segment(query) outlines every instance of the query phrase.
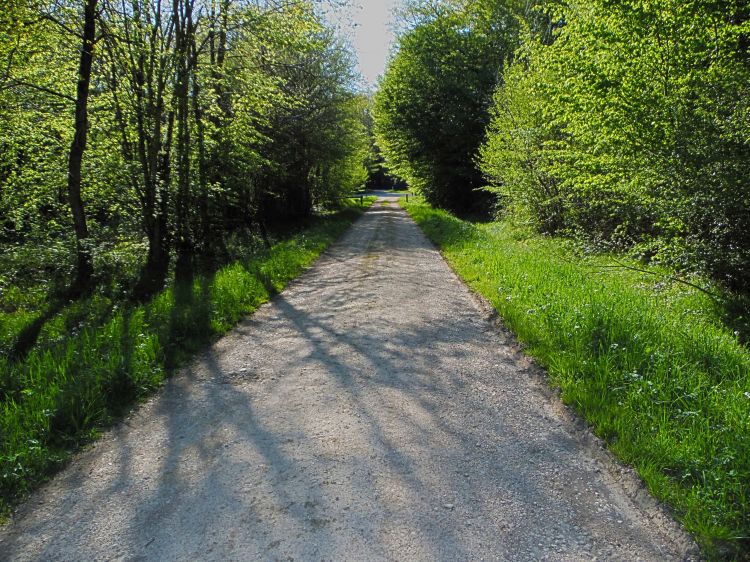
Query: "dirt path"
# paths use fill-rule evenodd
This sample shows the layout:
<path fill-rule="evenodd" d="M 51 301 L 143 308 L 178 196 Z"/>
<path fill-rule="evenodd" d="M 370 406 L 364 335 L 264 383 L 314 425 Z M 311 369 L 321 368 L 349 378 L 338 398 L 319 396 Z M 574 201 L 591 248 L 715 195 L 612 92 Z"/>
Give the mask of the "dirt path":
<path fill-rule="evenodd" d="M 172 380 L 161 393 L 73 463 L 20 509 L 13 522 L 0 532 L 0 560 L 540 560 L 679 560 L 693 557 L 691 542 L 653 503 L 628 472 L 614 465 L 587 432 L 578 428 L 413 223 L 395 204 L 374 207 L 306 274 Z"/>

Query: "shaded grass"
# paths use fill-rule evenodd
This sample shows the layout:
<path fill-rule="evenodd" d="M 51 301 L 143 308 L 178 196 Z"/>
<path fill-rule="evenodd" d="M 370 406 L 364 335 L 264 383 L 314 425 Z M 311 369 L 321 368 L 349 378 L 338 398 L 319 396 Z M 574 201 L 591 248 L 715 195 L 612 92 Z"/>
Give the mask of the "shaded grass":
<path fill-rule="evenodd" d="M 164 379 L 195 352 L 226 331 L 276 293 L 314 261 L 325 248 L 338 237 L 364 209 L 352 206 L 340 212 L 317 218 L 268 249 L 259 249 L 211 274 L 196 276 L 192 281 L 167 288 L 148 302 L 139 306 L 114 303 L 100 296 L 73 303 L 62 313 L 49 319 L 43 329 L 45 336 L 20 362 L 0 355 L 0 507 L 4 513 L 36 485 L 59 467 L 79 445 L 96 436 L 97 432 L 126 411 L 128 407 L 160 386 Z"/>
<path fill-rule="evenodd" d="M 560 387 L 563 400 L 577 410 L 619 458 L 635 467 L 653 494 L 665 501 L 711 559 L 750 559 L 750 352 L 724 322 L 725 309 L 702 292 L 663 277 L 610 266 L 613 261 L 606 256 L 580 257 L 569 251 L 565 241 L 542 237 L 505 222 L 476 225 L 420 202 L 401 203 L 465 281 L 491 302 L 531 355 L 547 369 L 552 383 Z M 669 273 L 650 267 L 652 273 Z"/>
<path fill-rule="evenodd" d="M 30 241 L 26 244 L 5 248 L 0 257 L 0 299 L 0 357 L 9 356 L 22 359 L 35 345 L 47 346 L 59 343 L 82 326 L 89 326 L 100 323 L 108 318 L 115 303 L 125 301 L 139 276 L 147 250 L 145 243 L 125 240 L 115 244 L 99 244 L 94 257 L 96 276 L 96 292 L 75 298 L 70 297 L 68 284 L 73 274 L 70 263 L 75 257 L 67 255 L 59 241 L 52 244 L 54 251 L 40 251 L 40 241 Z"/>

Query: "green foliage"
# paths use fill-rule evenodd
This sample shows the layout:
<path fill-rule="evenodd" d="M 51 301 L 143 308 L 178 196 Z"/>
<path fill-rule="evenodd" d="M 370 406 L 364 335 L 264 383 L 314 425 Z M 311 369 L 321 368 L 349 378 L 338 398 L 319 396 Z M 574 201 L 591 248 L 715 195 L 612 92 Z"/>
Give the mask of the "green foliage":
<path fill-rule="evenodd" d="M 178 0 L 178 13 L 193 7 L 194 26 L 188 38 L 188 54 L 176 48 L 173 7 L 151 0 L 101 4 L 89 102 L 89 140 L 83 159 L 83 197 L 90 233 L 89 245 L 96 262 L 119 242 L 143 238 L 149 245 L 148 255 L 167 265 L 175 244 L 211 255 L 233 231 L 269 220 L 293 220 L 365 184 L 365 161 L 369 140 L 365 134 L 362 102 L 354 90 L 353 60 L 308 0 L 269 5 L 239 2 L 208 3 L 201 0 Z M 51 242 L 73 248 L 74 240 L 66 190 L 68 153 L 72 142 L 80 40 L 75 32 L 82 24 L 81 1 L 32 2 L 12 1 L 0 16 L 0 244 L 41 248 Z M 176 114 L 180 97 L 176 69 L 187 64 L 187 112 Z M 70 251 L 65 260 L 48 263 L 56 278 L 69 279 L 75 262 Z M 187 134 L 190 139 L 181 155 L 180 134 Z M 100 285 L 110 273 L 95 267 Z M 183 174 L 187 179 L 187 190 L 177 187 Z"/>
<path fill-rule="evenodd" d="M 748 549 L 750 496 L 750 353 L 722 323 L 722 310 L 702 292 L 667 279 L 669 272 L 652 266 L 647 273 L 612 267 L 608 256 L 576 257 L 565 240 L 541 237 L 507 222 L 475 225 L 418 202 L 404 205 L 465 281 L 493 304 L 533 357 L 546 368 L 553 383 L 561 388 L 563 400 L 575 408 L 623 461 L 633 465 L 655 495 L 667 502 L 712 557 L 741 558 Z"/>
<path fill-rule="evenodd" d="M 690 271 L 703 270 L 731 287 L 746 290 L 750 287 L 750 227 L 748 107 L 750 76 L 748 52 L 749 15 L 742 2 L 676 1 L 645 3 L 639 1 L 576 0 L 562 10 L 553 6 L 550 19 L 565 24 L 549 38 L 529 31 L 513 65 L 504 72 L 504 85 L 497 89 L 489 137 L 482 150 L 481 167 L 508 210 L 526 216 L 543 231 L 570 233 L 609 248 L 636 248 L 644 257 L 657 259 Z"/>
<path fill-rule="evenodd" d="M 468 2 L 458 10 L 440 3 L 434 11 L 418 3 L 410 13 L 418 21 L 399 37 L 397 51 L 389 63 L 375 98 L 375 128 L 377 140 L 389 168 L 435 205 L 453 209 L 470 209 L 480 197 L 474 190 L 483 183 L 474 163 L 474 157 L 484 137 L 489 101 L 505 58 L 512 53 L 516 45 L 515 20 L 505 1 Z"/>
<path fill-rule="evenodd" d="M 372 97 L 368 97 L 364 115 L 365 130 L 369 140 L 369 149 L 366 154 L 364 162 L 367 173 L 367 177 L 365 183 L 365 188 L 374 190 L 387 189 L 395 189 L 404 187 L 404 182 L 399 178 L 392 175 L 386 163 L 381 149 L 377 143 L 375 131 L 375 123 L 373 114 L 374 104 Z"/>
<path fill-rule="evenodd" d="M 492 182 L 490 190 L 497 195 L 503 212 L 512 214 L 517 218 L 532 222 L 539 231 L 548 233 L 563 230 L 565 202 L 558 181 L 550 172 L 550 153 L 556 142 L 560 142 L 563 136 L 552 120 L 546 100 L 548 96 L 543 87 L 553 82 L 547 67 L 539 63 L 534 52 L 542 48 L 527 40 L 517 54 L 515 63 L 505 70 L 503 85 L 496 90 L 487 139 L 480 151 L 481 169 Z"/>
<path fill-rule="evenodd" d="M 219 175 L 225 179 L 226 188 L 240 204 L 240 214 L 249 210 L 271 218 L 305 216 L 317 205 L 324 205 L 363 186 L 365 177 L 364 155 L 369 147 L 364 131 L 362 99 L 353 91 L 353 59 L 332 32 L 321 23 L 309 5 L 298 3 L 281 12 L 268 15 L 256 14 L 256 33 L 252 39 L 237 45 L 237 56 L 228 61 L 224 78 L 233 94 L 230 132 L 223 146 L 217 146 L 216 158 L 225 169 Z M 213 109 L 209 102 L 204 109 L 209 112 Z"/>
<path fill-rule="evenodd" d="M 28 2 L 12 1 L 0 11 L 0 57 L 6 75 L 0 75 L 0 243 L 8 238 L 17 239 L 35 235 L 41 228 L 55 236 L 68 226 L 61 198 L 65 180 L 66 151 L 71 141 L 72 107 L 69 100 L 63 97 L 73 95 L 75 82 L 66 79 L 75 75 L 74 51 L 57 48 L 59 40 L 50 22 L 28 23 L 36 16 Z"/>
<path fill-rule="evenodd" d="M 98 296 L 71 304 L 55 314 L 45 325 L 46 334 L 24 360 L 14 361 L 0 356 L 0 496 L 3 511 L 64 461 L 78 444 L 88 439 L 132 404 L 159 386 L 168 374 L 213 339 L 222 334 L 302 272 L 363 210 L 357 206 L 352 206 L 340 212 L 312 219 L 307 227 L 266 249 L 257 248 L 213 274 L 201 275 L 186 283 L 178 283 L 166 289 L 144 305 L 134 306 Z"/>

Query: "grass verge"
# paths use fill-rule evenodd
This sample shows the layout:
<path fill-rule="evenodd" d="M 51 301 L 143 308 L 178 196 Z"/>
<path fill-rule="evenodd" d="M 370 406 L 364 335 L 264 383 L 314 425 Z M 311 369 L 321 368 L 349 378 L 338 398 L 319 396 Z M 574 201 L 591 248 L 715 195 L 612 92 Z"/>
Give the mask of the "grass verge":
<path fill-rule="evenodd" d="M 525 347 L 525 351 L 547 369 L 552 383 L 560 388 L 564 402 L 575 408 L 620 459 L 635 467 L 651 491 L 672 508 L 674 514 L 695 537 L 709 559 L 750 559 L 750 356 L 750 352 L 722 322 L 722 307 L 701 291 L 667 279 L 665 271 L 648 267 L 649 274 L 613 266 L 608 256 L 577 257 L 562 240 L 545 238 L 505 222 L 478 224 L 467 222 L 418 202 L 400 202 L 441 251 L 457 273 L 476 291 L 489 300 Z"/>
<path fill-rule="evenodd" d="M 157 388 L 171 372 L 194 353 L 231 328 L 245 315 L 255 310 L 311 264 L 361 213 L 365 207 L 352 206 L 342 211 L 317 218 L 306 229 L 296 232 L 267 250 L 263 250 L 226 266 L 211 275 L 197 276 L 192 282 L 167 288 L 147 303 L 139 306 L 112 305 L 101 307 L 98 297 L 85 302 L 92 307 L 100 307 L 107 311 L 107 318 L 93 324 L 66 326 L 71 311 L 49 320 L 48 332 L 68 334 L 62 341 L 46 338 L 47 345 L 38 345 L 21 361 L 0 358 L 0 511 L 7 515 L 11 506 L 51 473 L 58 469 L 74 450 L 123 413 L 131 405 Z M 88 306 L 77 302 L 75 308 Z"/>

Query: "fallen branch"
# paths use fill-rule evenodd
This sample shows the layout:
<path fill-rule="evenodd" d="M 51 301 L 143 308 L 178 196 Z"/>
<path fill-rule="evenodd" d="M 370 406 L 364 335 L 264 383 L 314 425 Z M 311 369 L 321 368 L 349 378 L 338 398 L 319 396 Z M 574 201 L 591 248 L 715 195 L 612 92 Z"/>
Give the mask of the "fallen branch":
<path fill-rule="evenodd" d="M 597 266 L 603 268 L 621 268 L 660 277 L 691 287 L 705 294 L 716 302 L 720 301 L 722 297 L 696 284 L 674 275 L 663 274 L 629 265 L 621 262 L 617 260 L 613 260 L 616 264 Z"/>

